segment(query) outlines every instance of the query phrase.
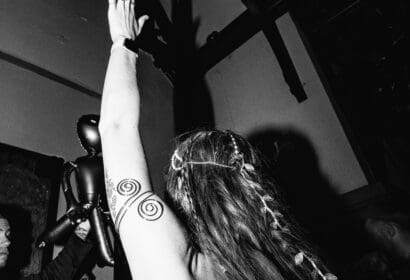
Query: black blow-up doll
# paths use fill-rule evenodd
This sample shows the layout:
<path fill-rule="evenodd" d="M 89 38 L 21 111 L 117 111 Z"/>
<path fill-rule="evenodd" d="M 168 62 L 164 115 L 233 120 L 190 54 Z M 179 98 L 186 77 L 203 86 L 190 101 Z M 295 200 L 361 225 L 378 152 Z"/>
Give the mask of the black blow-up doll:
<path fill-rule="evenodd" d="M 103 162 L 101 155 L 101 143 L 98 128 L 99 116 L 95 115 L 84 115 L 79 120 L 77 124 L 77 132 L 81 144 L 87 153 L 87 155 L 77 158 L 74 162 L 65 162 L 62 183 L 63 190 L 67 204 L 67 210 L 65 215 L 58 220 L 54 228 L 40 236 L 37 242 L 38 246 L 42 247 L 49 243 L 53 243 L 61 238 L 68 233 L 73 231 L 78 223 L 88 218 L 91 225 L 91 233 L 95 239 L 100 257 L 99 262 L 99 266 L 113 266 L 114 262 L 111 245 L 107 232 L 107 227 L 113 225 L 108 214 L 108 208 L 106 203 Z M 79 203 L 76 200 L 73 194 L 70 180 L 72 172 L 75 172 L 75 179 L 77 187 Z"/>

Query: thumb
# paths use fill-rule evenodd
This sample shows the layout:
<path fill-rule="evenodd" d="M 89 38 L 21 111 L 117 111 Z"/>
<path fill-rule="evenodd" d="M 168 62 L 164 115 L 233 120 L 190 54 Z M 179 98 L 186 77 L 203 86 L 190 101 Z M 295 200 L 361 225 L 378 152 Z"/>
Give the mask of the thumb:
<path fill-rule="evenodd" d="M 138 19 L 136 28 L 137 32 L 137 36 L 138 35 L 140 34 L 145 23 L 149 18 L 149 16 L 148 15 L 144 15 L 142 16 Z"/>

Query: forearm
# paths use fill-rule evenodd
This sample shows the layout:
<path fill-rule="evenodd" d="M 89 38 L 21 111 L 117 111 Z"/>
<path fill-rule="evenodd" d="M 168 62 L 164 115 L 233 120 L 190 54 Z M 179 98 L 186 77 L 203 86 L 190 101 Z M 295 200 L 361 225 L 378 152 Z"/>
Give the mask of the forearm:
<path fill-rule="evenodd" d="M 131 65 L 126 55 L 116 56 L 112 55 L 108 69 L 103 99 L 102 116 L 106 121 L 100 128 L 103 151 L 107 198 L 116 229 L 119 233 L 134 277 L 144 279 L 163 279 L 165 275 L 173 279 L 189 279 L 188 271 L 186 270 L 185 257 L 187 250 L 187 244 L 185 236 L 176 218 L 171 211 L 160 198 L 153 193 L 148 174 L 147 166 L 138 128 L 139 111 L 134 105 L 139 102 L 138 92 L 136 82 L 129 82 L 132 77 Z M 117 77 L 121 72 L 128 77 L 123 78 Z M 158 270 L 158 263 L 163 268 Z M 124 65 L 116 65 L 120 62 Z M 110 102 L 117 104 L 108 104 Z"/>
<path fill-rule="evenodd" d="M 101 117 L 99 127 L 101 133 L 104 133 L 108 129 L 112 129 L 127 125 L 137 128 L 138 125 L 140 109 L 140 98 L 137 84 L 136 71 L 137 55 L 134 53 L 121 47 L 115 47 L 111 53 L 105 79 L 103 93 L 101 108 Z"/>
<path fill-rule="evenodd" d="M 117 221 L 117 214 L 124 206 L 128 198 L 117 191 L 119 182 L 125 179 L 128 179 L 127 174 L 133 173 L 136 169 L 140 170 L 138 178 L 131 178 L 136 181 L 126 185 L 126 187 L 139 188 L 139 193 L 151 191 L 151 186 L 147 174 L 145 158 L 141 141 L 138 129 L 140 106 L 140 98 L 137 84 L 136 71 L 137 55 L 121 47 L 116 47 L 112 52 L 110 57 L 104 86 L 101 109 L 101 118 L 99 126 L 103 148 L 106 183 L 107 198 L 113 220 Z"/>

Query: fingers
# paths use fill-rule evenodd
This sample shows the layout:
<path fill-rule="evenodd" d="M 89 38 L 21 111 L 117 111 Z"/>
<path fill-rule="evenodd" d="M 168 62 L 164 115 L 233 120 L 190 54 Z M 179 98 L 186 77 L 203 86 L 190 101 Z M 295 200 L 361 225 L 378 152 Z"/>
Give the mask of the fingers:
<path fill-rule="evenodd" d="M 121 6 L 123 7 L 126 6 L 133 5 L 135 4 L 135 0 L 108 0 L 109 7 L 114 7 L 118 8 L 116 7 Z"/>
<path fill-rule="evenodd" d="M 133 14 L 133 8 L 130 0 L 119 0 L 120 3 L 117 3 L 117 8 L 118 8 L 123 12 L 121 12 L 125 20 L 124 23 L 127 24 L 128 27 L 132 27 L 133 19 L 134 21 Z"/>
<path fill-rule="evenodd" d="M 135 24 L 135 29 L 138 36 L 141 32 L 145 23 L 149 18 L 149 16 L 148 15 L 144 15 L 142 16 L 141 16 Z"/>
<path fill-rule="evenodd" d="M 128 5 L 135 5 L 135 0 L 108 0 L 108 4 L 111 5 L 115 5 L 119 3 L 119 2 L 123 2 L 124 3 L 129 2 Z"/>
<path fill-rule="evenodd" d="M 149 19 L 149 16 L 148 15 L 145 15 L 141 16 L 138 20 L 138 24 L 141 28 L 143 27 L 145 22 Z"/>
<path fill-rule="evenodd" d="M 109 5 L 108 12 L 108 19 L 110 31 L 111 38 L 114 42 L 119 38 L 123 37 L 133 40 L 140 34 L 145 22 L 148 18 L 148 16 L 143 16 L 136 20 L 134 8 L 135 8 L 135 0 L 108 0 Z"/>

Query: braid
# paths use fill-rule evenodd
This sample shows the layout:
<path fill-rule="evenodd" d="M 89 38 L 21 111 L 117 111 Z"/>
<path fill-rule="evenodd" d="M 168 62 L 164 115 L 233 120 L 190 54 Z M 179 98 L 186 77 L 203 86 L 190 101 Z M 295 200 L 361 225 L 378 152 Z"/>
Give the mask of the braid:
<path fill-rule="evenodd" d="M 194 230 L 199 230 L 199 225 L 200 227 L 199 221 L 194 203 L 193 198 L 192 198 L 189 186 L 189 183 L 188 170 L 184 169 L 182 172 L 182 183 L 184 187 L 184 191 L 186 198 L 187 204 L 192 214 L 191 217 L 192 221 L 191 222 L 191 226 L 192 226 L 196 229 Z"/>
<path fill-rule="evenodd" d="M 269 225 L 271 234 L 280 244 L 280 248 L 284 251 L 290 251 L 291 254 L 295 254 L 293 262 L 297 266 L 302 266 L 305 258 L 313 269 L 313 274 L 316 274 L 324 280 L 330 280 L 337 279 L 337 277 L 330 273 L 324 274 L 318 266 L 314 257 L 309 255 L 305 252 L 306 248 L 300 248 L 292 242 L 288 242 L 285 240 L 286 236 L 292 241 L 296 241 L 300 237 L 293 234 L 288 226 L 286 226 L 287 223 L 282 213 L 274 207 L 271 207 L 274 201 L 273 197 L 258 184 L 252 180 L 250 174 L 255 171 L 254 167 L 250 164 L 245 163 L 243 154 L 241 153 L 235 137 L 233 133 L 229 131 L 226 132 L 231 140 L 233 149 L 231 160 L 237 167 L 242 177 L 247 181 L 248 185 L 254 192 L 254 197 L 257 197 L 261 205 L 260 209 L 265 219 L 265 222 Z"/>
<path fill-rule="evenodd" d="M 177 172 L 176 176 L 178 193 L 180 194 L 180 202 L 183 209 L 184 207 L 184 212 L 191 212 L 191 216 L 190 226 L 197 227 L 198 225 L 198 220 L 195 209 L 193 200 L 191 194 L 189 180 L 188 168 L 184 161 L 183 157 L 179 156 L 176 149 L 172 157 L 171 164 L 172 168 Z"/>

